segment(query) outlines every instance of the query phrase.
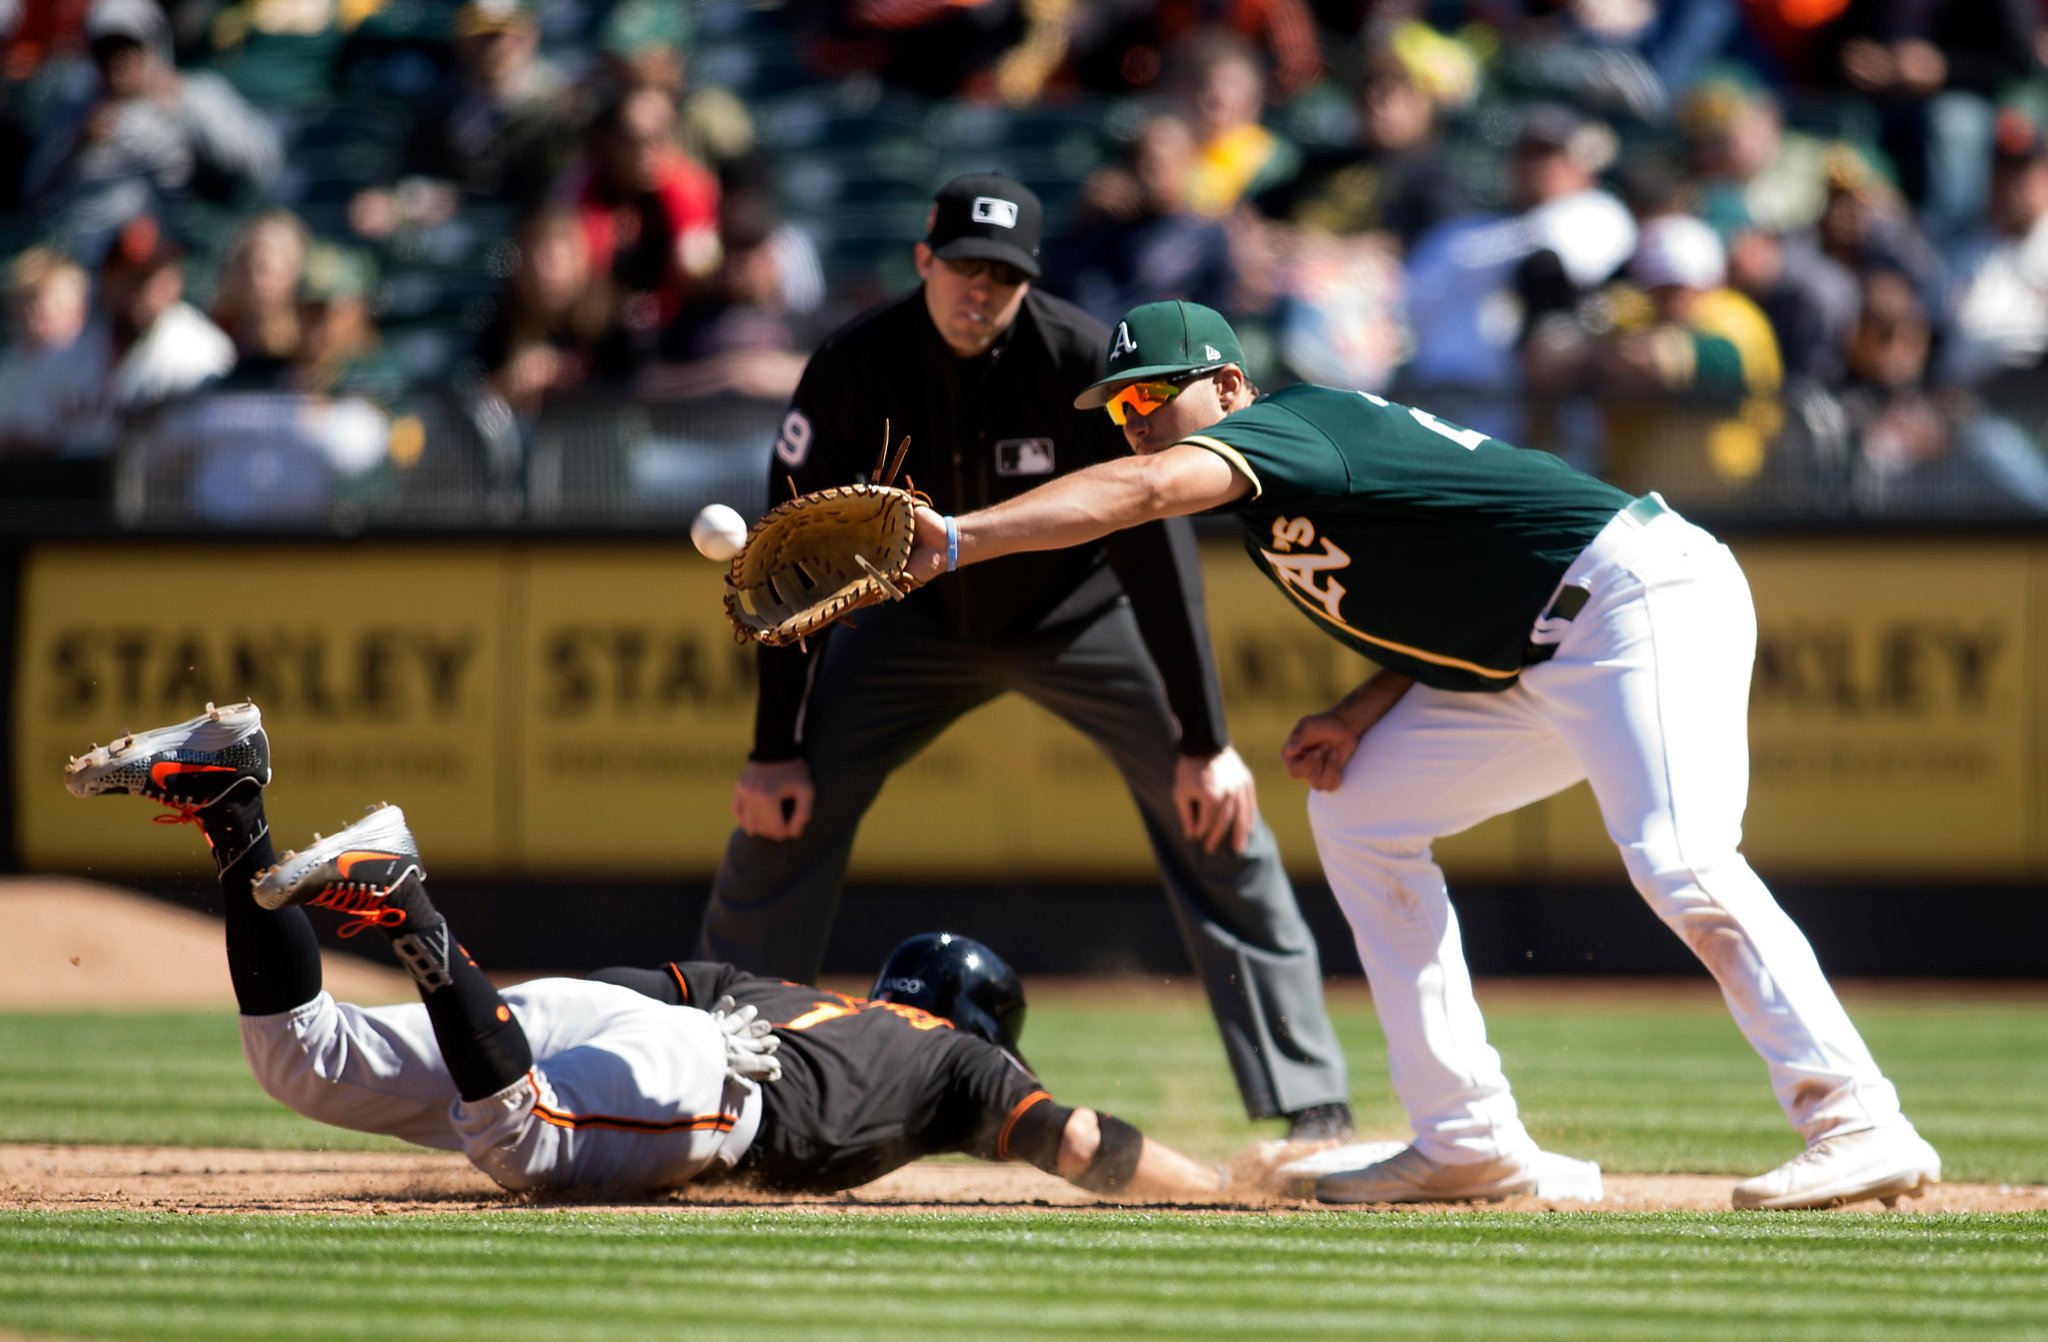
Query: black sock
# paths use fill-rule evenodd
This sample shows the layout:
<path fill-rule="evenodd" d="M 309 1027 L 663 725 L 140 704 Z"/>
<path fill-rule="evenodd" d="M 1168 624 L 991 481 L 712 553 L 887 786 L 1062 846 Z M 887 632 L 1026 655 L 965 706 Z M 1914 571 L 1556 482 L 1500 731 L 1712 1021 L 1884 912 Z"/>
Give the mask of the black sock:
<path fill-rule="evenodd" d="M 477 1100 L 499 1092 L 525 1074 L 533 1066 L 529 1041 L 505 1001 L 467 952 L 455 941 L 447 923 L 427 897 L 422 876 L 413 871 L 385 894 L 385 906 L 399 908 L 407 915 L 399 926 L 378 925 L 417 985 L 445 1061 L 463 1100 Z"/>
<path fill-rule="evenodd" d="M 322 987 L 322 972 L 318 941 L 303 909 L 295 907 L 272 911 L 258 907 L 251 894 L 252 876 L 276 860 L 263 810 L 262 789 L 252 780 L 243 780 L 225 798 L 195 813 L 212 849 L 223 899 L 227 961 L 239 1011 L 246 1015 L 269 1015 L 288 1011 L 314 999 Z"/>

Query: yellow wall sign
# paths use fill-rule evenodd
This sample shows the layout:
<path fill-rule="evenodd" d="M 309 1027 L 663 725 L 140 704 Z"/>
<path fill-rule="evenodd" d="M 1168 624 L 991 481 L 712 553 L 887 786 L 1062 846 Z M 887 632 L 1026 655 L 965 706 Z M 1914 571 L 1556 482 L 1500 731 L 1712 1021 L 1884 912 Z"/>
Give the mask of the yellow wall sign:
<path fill-rule="evenodd" d="M 25 567 L 15 671 L 16 829 L 24 862 L 36 868 L 175 869 L 193 865 L 189 837 L 120 814 L 121 802 L 78 803 L 60 785 L 65 755 L 120 732 L 189 717 L 206 700 L 256 699 L 274 730 L 273 823 L 287 839 L 338 826 L 378 799 L 405 804 L 434 866 L 472 872 L 708 877 L 728 840 L 730 790 L 752 737 L 753 656 L 735 645 L 720 613 L 720 569 L 675 546 L 476 546 L 258 548 L 191 545 L 109 553 L 87 547 L 42 546 Z M 1752 700 L 1753 781 L 1746 850 L 1767 875 L 2008 879 L 2048 873 L 2048 544 L 1758 541 L 1737 547 L 1757 597 L 1761 635 Z M 972 714 L 889 780 L 852 856 L 855 876 L 985 879 L 1142 878 L 1153 869 L 1140 824 L 1119 778 L 1088 741 L 1014 696 Z M 1277 747 L 1299 716 L 1327 706 L 1371 670 L 1280 600 L 1233 543 L 1204 550 L 1212 628 L 1234 742 L 1258 776 L 1262 804 L 1293 869 L 1315 873 L 1303 788 L 1280 770 Z M 1452 876 L 1508 880 L 1619 876 L 1620 866 L 1584 786 L 1439 845 Z"/>
<path fill-rule="evenodd" d="M 16 827 L 24 860 L 33 867 L 184 869 L 192 864 L 192 836 L 143 822 L 149 804 L 72 799 L 61 784 L 64 760 L 93 742 L 190 717 L 206 703 L 254 699 L 274 730 L 272 821 L 281 836 L 334 830 L 380 799 L 398 802 L 432 839 L 434 855 L 456 866 L 490 866 L 504 853 L 508 815 L 499 798 L 509 708 L 502 668 L 507 634 L 502 555 L 451 548 L 252 549 L 191 547 L 117 550 L 48 546 L 32 553 L 24 575 L 14 704 Z"/>

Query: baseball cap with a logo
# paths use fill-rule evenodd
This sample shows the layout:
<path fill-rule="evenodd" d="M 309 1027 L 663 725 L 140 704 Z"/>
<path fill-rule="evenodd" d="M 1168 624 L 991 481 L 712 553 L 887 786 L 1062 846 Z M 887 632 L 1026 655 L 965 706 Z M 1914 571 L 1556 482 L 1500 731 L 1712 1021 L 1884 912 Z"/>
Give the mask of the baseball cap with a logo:
<path fill-rule="evenodd" d="M 1206 306 L 1179 300 L 1150 303 L 1131 309 L 1112 330 L 1105 375 L 1080 393 L 1073 405 L 1078 409 L 1102 408 L 1119 389 L 1132 383 L 1215 369 L 1230 364 L 1244 367 L 1244 355 L 1234 331 L 1220 313 Z"/>
<path fill-rule="evenodd" d="M 1040 274 L 1038 255 L 1041 242 L 1043 210 L 1038 197 L 1027 187 L 1001 173 L 967 174 L 947 182 L 935 195 L 931 226 L 925 241 L 940 259 L 984 259 L 1008 263 L 1035 280 Z"/>

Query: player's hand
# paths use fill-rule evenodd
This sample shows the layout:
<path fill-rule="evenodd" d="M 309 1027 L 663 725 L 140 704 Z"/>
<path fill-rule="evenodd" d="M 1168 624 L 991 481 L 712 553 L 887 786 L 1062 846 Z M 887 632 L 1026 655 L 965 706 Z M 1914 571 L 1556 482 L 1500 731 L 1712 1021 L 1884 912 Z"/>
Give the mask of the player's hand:
<path fill-rule="evenodd" d="M 805 761 L 747 762 L 735 786 L 732 807 L 733 816 L 742 831 L 753 837 L 780 841 L 800 837 L 809 821 L 815 800 L 815 790 Z"/>
<path fill-rule="evenodd" d="M 1300 720 L 1282 746 L 1282 759 L 1289 776 L 1307 782 L 1315 790 L 1334 791 L 1341 783 L 1344 770 L 1356 748 L 1360 738 L 1350 725 L 1334 713 L 1312 714 Z"/>
<path fill-rule="evenodd" d="M 779 1036 L 773 1035 L 771 1022 L 757 1019 L 757 1009 L 753 1004 L 738 1008 L 734 998 L 728 995 L 717 999 L 709 1013 L 722 1032 L 727 1070 L 729 1074 L 760 1081 L 779 1081 L 782 1070 L 780 1060 L 774 1056 L 780 1044 Z"/>
<path fill-rule="evenodd" d="M 915 508 L 915 533 L 913 549 L 907 571 L 908 576 L 921 585 L 946 572 L 947 547 L 946 530 L 943 516 L 929 506 L 920 505 Z"/>
<path fill-rule="evenodd" d="M 1173 794 L 1185 835 L 1202 846 L 1204 853 L 1214 854 L 1227 837 L 1232 852 L 1241 853 L 1246 849 L 1257 813 L 1255 779 L 1234 748 L 1226 747 L 1213 757 L 1180 756 L 1177 760 Z"/>

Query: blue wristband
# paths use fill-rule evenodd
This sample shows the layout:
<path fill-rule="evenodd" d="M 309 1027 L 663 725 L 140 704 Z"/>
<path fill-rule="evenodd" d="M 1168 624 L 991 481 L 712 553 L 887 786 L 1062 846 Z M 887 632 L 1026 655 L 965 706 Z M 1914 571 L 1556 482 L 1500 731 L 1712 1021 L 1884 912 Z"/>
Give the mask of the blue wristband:
<path fill-rule="evenodd" d="M 946 571 L 950 573 L 956 571 L 959 565 L 959 535 L 957 523 L 954 517 L 949 515 L 944 518 L 947 542 Z"/>

